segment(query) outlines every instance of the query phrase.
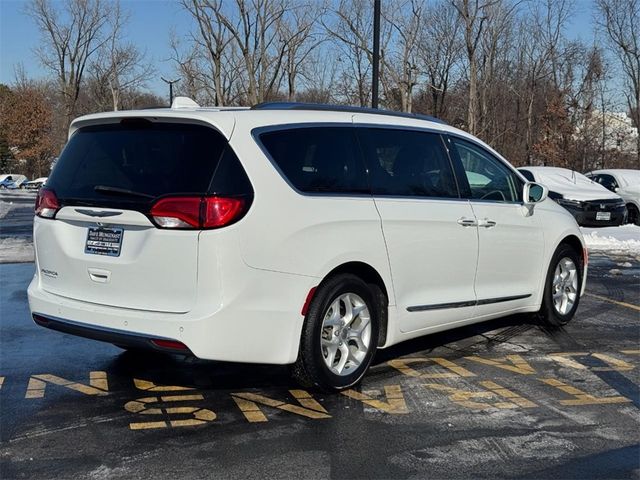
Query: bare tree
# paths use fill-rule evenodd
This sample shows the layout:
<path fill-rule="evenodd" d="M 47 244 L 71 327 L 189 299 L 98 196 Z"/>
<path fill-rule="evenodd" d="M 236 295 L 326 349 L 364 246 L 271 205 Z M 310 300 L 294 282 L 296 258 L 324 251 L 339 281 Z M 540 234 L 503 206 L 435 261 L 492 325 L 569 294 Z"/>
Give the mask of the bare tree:
<path fill-rule="evenodd" d="M 315 25 L 321 14 L 320 8 L 313 4 L 303 4 L 293 7 L 288 15 L 284 16 L 278 26 L 282 42 L 286 45 L 285 56 L 283 64 L 284 75 L 286 79 L 288 101 L 294 100 L 296 95 L 296 86 L 298 78 L 305 68 L 313 52 L 326 40 L 315 30 Z"/>
<path fill-rule="evenodd" d="M 418 53 L 426 78 L 426 88 L 431 100 L 431 114 L 438 117 L 444 117 L 447 112 L 447 96 L 452 80 L 455 65 L 459 62 L 462 51 L 462 44 L 460 36 L 460 26 L 455 8 L 448 2 L 440 2 L 432 7 L 425 15 L 424 26 L 420 33 L 421 37 L 418 44 Z"/>
<path fill-rule="evenodd" d="M 343 93 L 347 103 L 356 103 L 363 107 L 369 105 L 371 93 L 372 40 L 373 36 L 373 15 L 372 2 L 361 0 L 341 0 L 337 6 L 332 12 L 332 18 L 322 20 L 328 36 L 332 37 L 334 44 L 341 50 L 337 60 L 341 65 L 340 75 Z M 391 35 L 391 30 L 388 23 L 383 21 L 380 44 L 381 53 L 380 58 L 381 71 L 380 78 L 385 79 L 385 54 Z"/>
<path fill-rule="evenodd" d="M 123 94 L 127 91 L 134 90 L 141 88 L 154 72 L 150 64 L 145 61 L 145 54 L 139 50 L 134 44 L 122 42 L 122 31 L 128 20 L 128 16 L 121 12 L 119 4 L 115 4 L 109 20 L 109 36 L 89 66 L 89 71 L 95 84 L 99 89 L 108 91 L 110 99 L 109 106 L 115 111 L 119 110 Z M 96 97 L 99 97 L 96 91 Z"/>
<path fill-rule="evenodd" d="M 390 25 L 397 40 L 392 44 L 383 57 L 384 67 L 383 81 L 389 79 L 384 83 L 391 83 L 398 94 L 401 111 L 411 112 L 414 87 L 418 84 L 418 77 L 420 72 L 418 63 L 418 47 L 424 19 L 425 6 L 423 0 L 404 0 L 399 2 L 391 2 L 383 13 L 383 17 Z M 387 87 L 387 92 L 391 90 Z"/>
<path fill-rule="evenodd" d="M 109 20 L 117 3 L 100 0 L 65 0 L 61 8 L 49 0 L 31 0 L 25 10 L 35 21 L 42 35 L 42 43 L 36 52 L 44 66 L 54 73 L 58 80 L 67 126 L 75 115 L 75 110 L 86 68 L 90 60 L 109 38 Z"/>
<path fill-rule="evenodd" d="M 469 86 L 468 90 L 469 94 L 468 102 L 467 123 L 468 131 L 473 134 L 477 133 L 479 112 L 478 91 L 478 62 L 477 53 L 482 34 L 487 18 L 487 11 L 497 0 L 452 0 L 452 3 L 458 12 L 459 16 L 463 23 L 463 30 L 464 42 L 467 56 L 468 66 Z"/>
<path fill-rule="evenodd" d="M 599 24 L 606 33 L 610 43 L 615 50 L 626 79 L 627 89 L 625 93 L 629 111 L 636 128 L 640 129 L 640 0 L 596 0 L 597 8 L 600 15 Z M 640 167 L 640 135 L 637 137 L 637 167 Z"/>

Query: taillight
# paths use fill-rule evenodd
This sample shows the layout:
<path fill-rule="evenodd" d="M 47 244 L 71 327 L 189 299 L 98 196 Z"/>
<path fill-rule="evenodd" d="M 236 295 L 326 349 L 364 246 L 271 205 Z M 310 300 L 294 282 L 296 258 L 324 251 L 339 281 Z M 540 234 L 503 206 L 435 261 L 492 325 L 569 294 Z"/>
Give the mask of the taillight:
<path fill-rule="evenodd" d="M 193 229 L 220 228 L 235 222 L 240 219 L 245 212 L 247 204 L 245 199 L 239 198 L 221 197 L 213 196 L 211 197 L 171 197 L 161 199 L 153 205 L 150 212 L 156 225 L 162 228 L 187 229 Z"/>
<path fill-rule="evenodd" d="M 40 217 L 53 219 L 60 208 L 60 205 L 54 191 L 43 187 L 39 191 L 36 199 L 35 208 L 35 214 Z"/>

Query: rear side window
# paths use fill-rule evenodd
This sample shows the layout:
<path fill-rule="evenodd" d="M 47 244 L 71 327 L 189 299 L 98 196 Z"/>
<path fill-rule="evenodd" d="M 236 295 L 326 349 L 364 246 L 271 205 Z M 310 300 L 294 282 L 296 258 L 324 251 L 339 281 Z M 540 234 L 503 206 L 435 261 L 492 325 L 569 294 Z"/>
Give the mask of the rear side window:
<path fill-rule="evenodd" d="M 384 195 L 440 197 L 455 198 L 459 196 L 451 164 L 439 135 L 434 133 L 395 129 L 373 128 L 358 128 L 369 171 L 373 194 Z"/>
<path fill-rule="evenodd" d="M 369 193 L 365 169 L 360 156 L 352 127 L 307 127 L 259 133 L 259 140 L 276 165 L 289 182 L 300 191 L 310 193 Z"/>
<path fill-rule="evenodd" d="M 101 205 L 147 203 L 160 196 L 172 194 L 206 194 L 212 185 L 213 175 L 217 168 L 229 170 L 237 162 L 224 137 L 214 129 L 200 125 L 152 122 L 140 119 L 115 124 L 87 127 L 78 130 L 68 142 L 47 182 L 47 187 L 54 190 L 58 198 L 65 203 L 75 202 Z M 221 158 L 229 156 L 228 161 L 220 163 Z"/>

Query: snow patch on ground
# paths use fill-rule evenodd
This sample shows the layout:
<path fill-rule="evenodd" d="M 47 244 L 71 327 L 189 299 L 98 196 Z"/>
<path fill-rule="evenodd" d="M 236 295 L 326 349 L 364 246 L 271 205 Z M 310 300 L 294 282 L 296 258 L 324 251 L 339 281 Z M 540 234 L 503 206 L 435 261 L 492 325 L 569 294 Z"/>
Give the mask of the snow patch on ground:
<path fill-rule="evenodd" d="M 581 228 L 587 246 L 590 251 L 601 251 L 615 253 L 624 253 L 640 255 L 640 226 L 632 225 L 623 225 L 625 226 L 598 228 Z"/>
<path fill-rule="evenodd" d="M 34 251 L 33 244 L 30 238 L 20 237 L 9 237 L 0 239 L 0 263 L 7 263 L 30 262 L 34 262 Z"/>
<path fill-rule="evenodd" d="M 10 211 L 12 203 L 0 201 L 0 219 L 4 218 L 8 213 Z"/>

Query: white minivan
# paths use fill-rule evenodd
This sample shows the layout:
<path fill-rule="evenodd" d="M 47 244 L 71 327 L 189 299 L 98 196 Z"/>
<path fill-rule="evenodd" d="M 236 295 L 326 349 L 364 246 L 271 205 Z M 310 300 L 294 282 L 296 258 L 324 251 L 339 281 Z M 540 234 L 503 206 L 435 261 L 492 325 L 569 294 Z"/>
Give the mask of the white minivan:
<path fill-rule="evenodd" d="M 220 361 L 290 364 L 295 377 L 304 385 L 336 390 L 355 385 L 369 368 L 376 350 L 423 335 L 512 314 L 534 312 L 550 325 L 565 325 L 576 312 L 586 276 L 587 254 L 577 223 L 566 210 L 547 198 L 547 188 L 524 179 L 504 158 L 476 138 L 432 118 L 367 109 L 301 104 L 261 104 L 248 110 L 201 108 L 180 98 L 168 109 L 103 113 L 81 117 L 72 123 L 67 145 L 37 199 L 34 232 L 37 271 L 27 291 L 34 322 L 45 327 L 130 348 L 148 348 Z"/>

